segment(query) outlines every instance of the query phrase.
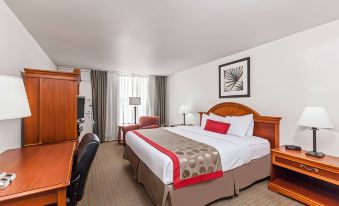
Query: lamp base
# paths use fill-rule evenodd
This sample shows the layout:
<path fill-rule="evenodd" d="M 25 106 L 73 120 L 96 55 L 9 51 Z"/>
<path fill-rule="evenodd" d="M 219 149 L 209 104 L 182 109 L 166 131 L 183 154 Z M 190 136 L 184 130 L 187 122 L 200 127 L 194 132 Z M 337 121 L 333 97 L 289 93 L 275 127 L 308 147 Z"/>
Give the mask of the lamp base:
<path fill-rule="evenodd" d="M 306 151 L 306 155 L 315 157 L 320 158 L 326 157 L 325 156 L 325 154 L 321 152 L 308 151 L 307 153 Z"/>

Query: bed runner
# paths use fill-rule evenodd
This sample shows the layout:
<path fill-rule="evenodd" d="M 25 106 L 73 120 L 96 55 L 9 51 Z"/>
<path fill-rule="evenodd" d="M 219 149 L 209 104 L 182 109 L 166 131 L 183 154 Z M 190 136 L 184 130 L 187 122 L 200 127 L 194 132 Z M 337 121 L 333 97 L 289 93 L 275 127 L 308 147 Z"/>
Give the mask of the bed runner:
<path fill-rule="evenodd" d="M 148 129 L 133 131 L 132 132 L 155 148 L 169 157 L 170 157 L 173 163 L 173 188 L 178 189 L 183 187 L 201 182 L 210 180 L 224 176 L 223 175 L 220 154 L 215 148 L 211 146 L 185 137 L 158 127 L 157 129 Z"/>

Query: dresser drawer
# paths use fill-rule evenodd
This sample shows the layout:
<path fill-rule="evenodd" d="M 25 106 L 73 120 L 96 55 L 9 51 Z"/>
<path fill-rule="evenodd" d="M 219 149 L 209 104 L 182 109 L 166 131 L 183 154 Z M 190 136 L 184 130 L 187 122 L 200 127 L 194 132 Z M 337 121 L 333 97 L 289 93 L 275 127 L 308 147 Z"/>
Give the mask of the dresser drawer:
<path fill-rule="evenodd" d="M 296 171 L 297 172 L 302 173 L 309 176 L 329 182 L 334 184 L 339 185 L 339 174 L 332 171 L 331 170 L 324 167 L 312 165 L 308 163 L 301 161 L 297 159 L 287 158 L 283 156 L 275 155 L 273 155 L 272 159 L 272 163 L 279 166 Z"/>

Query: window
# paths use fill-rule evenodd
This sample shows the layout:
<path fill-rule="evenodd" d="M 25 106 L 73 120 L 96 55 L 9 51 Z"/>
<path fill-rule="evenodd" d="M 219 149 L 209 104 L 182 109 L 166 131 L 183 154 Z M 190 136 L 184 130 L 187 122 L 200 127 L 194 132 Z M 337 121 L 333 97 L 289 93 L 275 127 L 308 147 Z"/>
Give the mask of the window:
<path fill-rule="evenodd" d="M 140 116 L 146 115 L 150 115 L 149 81 L 149 77 L 144 75 L 129 74 L 123 73 L 119 73 L 118 76 L 118 123 L 134 123 L 134 106 L 129 105 L 129 97 L 141 97 L 141 105 L 137 105 L 137 123 Z"/>

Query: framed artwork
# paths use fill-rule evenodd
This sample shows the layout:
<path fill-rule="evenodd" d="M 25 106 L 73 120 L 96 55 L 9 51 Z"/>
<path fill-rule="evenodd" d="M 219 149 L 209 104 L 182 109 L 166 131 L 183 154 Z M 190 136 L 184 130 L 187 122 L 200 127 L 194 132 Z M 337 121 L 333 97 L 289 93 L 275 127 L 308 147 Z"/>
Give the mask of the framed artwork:
<path fill-rule="evenodd" d="M 242 59 L 221 65 L 219 67 L 219 98 L 244 97 L 250 97 L 250 57 L 249 57 Z"/>

